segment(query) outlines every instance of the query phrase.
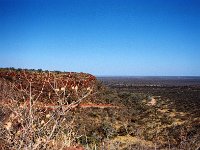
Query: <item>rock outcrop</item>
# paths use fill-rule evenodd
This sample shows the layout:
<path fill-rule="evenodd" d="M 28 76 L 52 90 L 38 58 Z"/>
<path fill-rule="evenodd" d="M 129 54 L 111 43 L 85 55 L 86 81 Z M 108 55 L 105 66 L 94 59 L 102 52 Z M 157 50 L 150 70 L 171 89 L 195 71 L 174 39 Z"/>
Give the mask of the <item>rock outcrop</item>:
<path fill-rule="evenodd" d="M 97 80 L 96 80 L 95 76 L 86 73 L 64 72 L 45 72 L 29 71 L 19 70 L 21 71 L 11 70 L 2 70 L 4 71 L 0 71 L 0 97 L 6 97 L 10 97 L 11 99 L 11 95 L 9 95 L 5 95 L 4 90 L 5 92 L 6 87 L 10 89 L 6 92 L 11 91 L 12 96 L 13 94 L 19 97 L 15 98 L 19 101 L 24 102 L 30 99 L 30 97 L 40 102 L 51 103 L 56 104 L 61 98 L 63 104 L 68 104 L 75 100 L 79 100 L 85 96 L 83 95 L 89 94 L 91 95 L 96 89 Z"/>

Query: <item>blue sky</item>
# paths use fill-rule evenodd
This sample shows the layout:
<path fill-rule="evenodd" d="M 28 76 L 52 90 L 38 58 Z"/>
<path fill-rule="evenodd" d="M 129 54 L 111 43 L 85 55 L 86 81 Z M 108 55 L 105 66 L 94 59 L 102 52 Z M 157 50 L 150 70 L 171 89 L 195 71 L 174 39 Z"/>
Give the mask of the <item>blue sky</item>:
<path fill-rule="evenodd" d="M 96 75 L 133 75 L 152 76 L 156 75 L 163 76 L 200 76 L 200 0 L 22 0 L 0 0 L 0 67 L 4 67 L 27 68 L 82 72 L 87 72 Z"/>

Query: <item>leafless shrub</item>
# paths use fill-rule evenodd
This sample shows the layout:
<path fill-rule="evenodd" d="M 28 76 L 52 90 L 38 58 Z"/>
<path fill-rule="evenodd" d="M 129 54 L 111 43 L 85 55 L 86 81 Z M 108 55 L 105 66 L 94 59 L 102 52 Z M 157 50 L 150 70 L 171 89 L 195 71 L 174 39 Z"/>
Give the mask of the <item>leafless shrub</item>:
<path fill-rule="evenodd" d="M 4 115 L 1 120 L 0 129 L 1 137 L 0 141 L 3 141 L 4 145 L 0 143 L 2 148 L 15 149 L 15 150 L 20 149 L 32 150 L 41 149 L 63 149 L 70 146 L 74 144 L 76 133 L 73 129 L 73 125 L 74 119 L 66 119 L 68 112 L 77 107 L 80 103 L 82 101 L 90 95 L 94 87 L 90 87 L 79 89 L 78 85 L 71 87 L 72 92 L 68 92 L 65 86 L 61 88 L 57 88 L 57 82 L 55 76 L 53 85 L 50 81 L 45 81 L 42 85 L 40 91 L 35 92 L 35 89 L 31 88 L 34 82 L 33 78 L 28 78 L 27 76 L 26 80 L 27 86 L 18 88 L 16 83 L 8 82 L 4 80 L 0 81 L 1 91 L 0 97 L 1 99 L 1 110 Z M 44 89 L 44 85 L 47 83 L 56 96 L 57 101 L 53 104 L 47 104 L 40 102 L 41 95 L 45 92 Z M 74 99 L 72 102 L 68 103 L 68 99 L 72 94 Z"/>

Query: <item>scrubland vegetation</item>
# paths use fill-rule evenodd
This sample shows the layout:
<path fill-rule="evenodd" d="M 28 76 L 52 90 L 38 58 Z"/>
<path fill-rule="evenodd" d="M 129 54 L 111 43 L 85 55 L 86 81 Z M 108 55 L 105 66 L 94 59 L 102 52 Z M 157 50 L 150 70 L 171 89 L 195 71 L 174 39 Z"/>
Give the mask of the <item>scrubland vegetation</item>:
<path fill-rule="evenodd" d="M 13 69 L 1 69 L 0 74 L 0 145 L 1 149 L 59 149 L 63 150 L 72 149 L 85 149 L 89 150 L 104 149 L 108 150 L 135 149 L 145 149 L 149 150 L 154 149 L 186 149 L 197 150 L 200 146 L 200 111 L 199 107 L 200 97 L 200 86 L 176 87 L 164 87 L 141 86 L 137 87 L 124 85 L 116 86 L 104 85 L 93 76 L 89 74 L 81 73 L 55 72 L 51 72 L 39 70 L 17 70 Z"/>

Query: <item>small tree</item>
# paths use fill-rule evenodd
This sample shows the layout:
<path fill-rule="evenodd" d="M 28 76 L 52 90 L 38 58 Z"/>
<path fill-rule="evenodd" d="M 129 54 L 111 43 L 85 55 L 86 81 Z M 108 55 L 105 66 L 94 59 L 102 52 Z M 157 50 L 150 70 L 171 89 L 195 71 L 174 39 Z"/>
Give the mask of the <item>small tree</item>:
<path fill-rule="evenodd" d="M 86 97 L 91 96 L 92 88 L 86 88 L 79 89 L 77 84 L 75 88 L 74 86 L 68 87 L 69 89 L 65 87 L 61 88 L 57 88 L 57 78 L 49 79 L 53 76 L 50 72 L 47 80 L 46 78 L 41 85 L 40 91 L 36 91 L 33 87 L 34 83 L 34 78 L 27 74 L 27 72 L 24 72 L 25 81 L 23 85 L 19 86 L 18 83 L 5 83 L 11 86 L 7 90 L 1 89 L 5 96 L 9 97 L 9 101 L 2 101 L 3 110 L 7 110 L 9 114 L 4 122 L 0 126 L 1 136 L 6 144 L 11 149 L 24 149 L 28 150 L 43 149 L 62 149 L 69 146 L 74 142 L 76 134 L 73 130 L 73 123 L 74 119 L 68 120 L 66 117 L 71 109 L 73 109 L 78 106 L 80 102 L 84 100 Z M 41 95 L 45 93 L 45 85 L 48 85 L 55 96 L 57 100 L 56 105 L 49 105 L 41 102 L 44 97 Z M 74 101 L 69 104 L 65 103 L 72 94 L 76 95 Z M 52 84 L 51 80 L 55 83 Z M 6 91 L 10 89 L 10 92 Z M 67 90 L 72 90 L 68 92 Z"/>

